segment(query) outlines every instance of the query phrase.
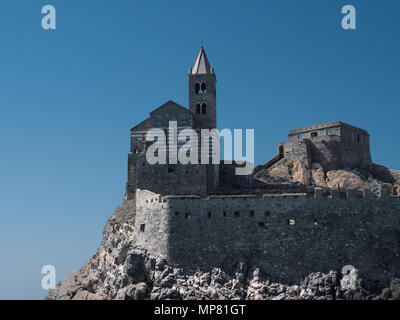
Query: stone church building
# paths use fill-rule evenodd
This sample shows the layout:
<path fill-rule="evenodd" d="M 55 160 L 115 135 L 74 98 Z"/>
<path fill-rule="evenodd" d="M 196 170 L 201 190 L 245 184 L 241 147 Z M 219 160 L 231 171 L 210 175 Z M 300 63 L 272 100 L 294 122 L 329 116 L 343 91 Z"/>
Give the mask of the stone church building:
<path fill-rule="evenodd" d="M 126 195 L 128 199 L 133 199 L 137 189 L 150 191 L 162 195 L 190 195 L 202 197 L 216 193 L 233 194 L 241 193 L 248 194 L 259 194 L 278 189 L 286 188 L 285 192 L 299 192 L 305 189 L 288 190 L 294 185 L 266 184 L 254 179 L 253 175 L 247 176 L 235 175 L 235 165 L 222 163 L 218 164 L 165 164 L 150 165 L 146 159 L 146 149 L 152 142 L 146 142 L 146 136 L 150 129 L 162 128 L 167 138 L 169 134 L 169 121 L 177 121 L 177 133 L 185 129 L 195 129 L 200 137 L 200 129 L 217 129 L 216 85 L 217 81 L 215 72 L 208 59 L 203 47 L 201 47 L 193 67 L 189 69 L 188 78 L 189 108 L 186 108 L 171 100 L 165 103 L 151 112 L 149 117 L 131 129 L 131 152 L 128 156 L 128 178 Z M 291 130 L 288 136 L 288 141 L 279 143 L 276 156 L 257 169 L 268 169 L 290 160 L 301 160 L 307 168 L 311 168 L 312 163 L 318 162 L 327 170 L 342 168 L 365 168 L 373 162 L 371 160 L 368 131 L 337 121 Z M 169 151 L 176 151 L 180 144 L 174 146 L 166 145 L 167 160 Z"/>

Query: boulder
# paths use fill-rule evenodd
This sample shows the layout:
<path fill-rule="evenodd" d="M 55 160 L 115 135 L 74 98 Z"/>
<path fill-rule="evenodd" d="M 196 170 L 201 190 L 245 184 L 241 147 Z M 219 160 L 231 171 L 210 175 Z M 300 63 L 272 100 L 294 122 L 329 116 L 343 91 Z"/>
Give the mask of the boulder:
<path fill-rule="evenodd" d="M 74 295 L 73 300 L 105 300 L 106 298 L 106 297 L 100 294 L 95 294 L 85 290 L 83 290 L 78 292 L 77 292 L 75 296 Z"/>
<path fill-rule="evenodd" d="M 393 179 L 395 184 L 400 185 L 400 171 L 395 170 L 393 169 L 389 169 L 390 175 L 391 175 Z"/>
<path fill-rule="evenodd" d="M 291 179 L 291 175 L 290 175 L 288 166 L 286 164 L 282 164 L 274 167 L 272 169 L 268 170 L 269 175 L 272 177 L 281 178 L 285 180 L 290 181 Z"/>
<path fill-rule="evenodd" d="M 326 173 L 327 179 L 327 184 L 328 188 L 333 189 L 346 189 L 344 188 L 353 189 L 359 189 L 357 190 L 369 189 L 371 186 L 371 182 L 363 179 L 359 176 L 353 172 L 342 170 L 333 170 Z"/>
<path fill-rule="evenodd" d="M 310 171 L 306 165 L 302 162 L 298 160 L 294 161 L 293 160 L 292 179 L 305 185 L 311 185 L 311 180 L 310 182 L 311 176 Z"/>

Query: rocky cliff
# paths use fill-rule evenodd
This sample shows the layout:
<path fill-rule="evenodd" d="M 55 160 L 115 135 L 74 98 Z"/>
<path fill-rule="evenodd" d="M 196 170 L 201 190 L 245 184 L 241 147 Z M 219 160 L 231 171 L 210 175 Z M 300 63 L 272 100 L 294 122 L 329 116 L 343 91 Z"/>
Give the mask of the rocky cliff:
<path fill-rule="evenodd" d="M 176 299 L 229 299 L 274 300 L 295 299 L 308 300 L 315 299 L 322 300 L 345 299 L 400 299 L 400 279 L 394 279 L 389 287 L 382 290 L 367 290 L 363 288 L 363 277 L 355 271 L 356 289 L 352 291 L 342 286 L 343 276 L 340 270 L 333 270 L 328 273 L 315 272 L 305 277 L 300 283 L 293 285 L 271 282 L 258 265 L 248 265 L 244 262 L 238 264 L 235 269 L 217 268 L 210 270 L 199 270 L 195 272 L 186 272 L 182 269 L 168 264 L 165 260 L 160 257 L 152 256 L 135 245 L 134 229 L 135 207 L 133 200 L 125 200 L 107 222 L 103 234 L 103 240 L 94 256 L 85 263 L 82 268 L 74 272 L 63 281 L 57 284 L 56 289 L 50 291 L 45 299 L 101 300 Z"/>

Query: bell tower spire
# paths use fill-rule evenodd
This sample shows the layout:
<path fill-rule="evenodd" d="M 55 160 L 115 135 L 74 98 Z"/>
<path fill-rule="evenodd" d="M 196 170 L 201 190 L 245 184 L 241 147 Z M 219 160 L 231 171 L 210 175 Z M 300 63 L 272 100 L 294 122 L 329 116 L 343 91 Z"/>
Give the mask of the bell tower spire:
<path fill-rule="evenodd" d="M 214 72 L 214 68 L 210 65 L 208 58 L 203 47 L 201 47 L 193 67 L 189 69 L 189 108 L 197 120 L 201 123 L 204 128 L 216 128 L 217 123 L 216 122 L 216 76 Z"/>

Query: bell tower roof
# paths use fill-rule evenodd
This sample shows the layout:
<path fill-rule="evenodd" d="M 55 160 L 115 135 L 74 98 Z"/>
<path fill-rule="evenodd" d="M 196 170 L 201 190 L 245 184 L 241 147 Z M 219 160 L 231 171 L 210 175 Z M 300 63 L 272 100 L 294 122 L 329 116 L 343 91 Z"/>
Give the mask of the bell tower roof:
<path fill-rule="evenodd" d="M 190 70 L 190 74 L 209 74 L 213 73 L 213 69 L 210 64 L 209 62 L 203 46 L 202 45 L 199 52 L 193 68 Z"/>

